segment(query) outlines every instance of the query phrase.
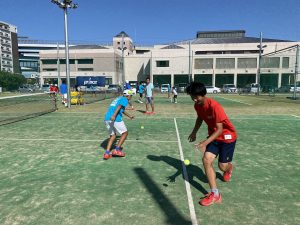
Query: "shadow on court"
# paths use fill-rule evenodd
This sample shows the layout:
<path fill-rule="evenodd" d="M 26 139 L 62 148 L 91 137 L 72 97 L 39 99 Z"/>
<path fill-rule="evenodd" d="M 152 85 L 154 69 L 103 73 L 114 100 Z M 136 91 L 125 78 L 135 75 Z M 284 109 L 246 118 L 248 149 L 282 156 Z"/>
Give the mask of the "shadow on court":
<path fill-rule="evenodd" d="M 186 165 L 187 173 L 188 177 L 187 178 L 189 183 L 195 188 L 205 195 L 205 194 L 209 193 L 202 187 L 202 185 L 198 183 L 195 179 L 197 179 L 204 183 L 208 182 L 206 175 L 203 173 L 202 169 L 197 166 L 191 164 L 187 166 Z M 147 158 L 153 161 L 162 161 L 173 167 L 177 170 L 174 174 L 167 177 L 168 182 L 175 182 L 177 176 L 178 177 L 181 173 L 182 175 L 183 180 L 184 179 L 182 171 L 182 161 L 168 156 L 162 156 L 148 155 Z"/>
<path fill-rule="evenodd" d="M 178 211 L 176 208 L 170 201 L 162 192 L 158 186 L 147 173 L 143 168 L 136 167 L 138 168 L 134 168 L 134 171 L 142 182 L 144 186 L 151 195 L 161 209 L 165 214 L 167 218 L 166 224 L 170 224 L 175 225 L 180 225 L 191 224 L 191 221 L 186 220 Z"/>

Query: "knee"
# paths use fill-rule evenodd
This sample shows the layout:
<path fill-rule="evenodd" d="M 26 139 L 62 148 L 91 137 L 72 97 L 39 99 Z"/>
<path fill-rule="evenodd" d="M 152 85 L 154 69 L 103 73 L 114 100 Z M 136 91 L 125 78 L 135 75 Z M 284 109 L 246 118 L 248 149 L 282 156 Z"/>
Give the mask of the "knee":
<path fill-rule="evenodd" d="M 202 158 L 203 165 L 206 166 L 210 166 L 212 164 L 212 160 L 209 158 L 205 156 Z"/>

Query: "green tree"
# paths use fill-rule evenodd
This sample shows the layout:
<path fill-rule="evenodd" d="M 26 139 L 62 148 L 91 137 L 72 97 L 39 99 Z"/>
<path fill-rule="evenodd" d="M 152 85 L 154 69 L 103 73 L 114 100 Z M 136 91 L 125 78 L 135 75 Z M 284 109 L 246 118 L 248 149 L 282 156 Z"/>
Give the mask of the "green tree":
<path fill-rule="evenodd" d="M 8 91 L 13 91 L 18 89 L 19 87 L 20 86 L 26 83 L 26 78 L 22 75 L 12 73 L 1 71 L 0 72 L 0 86 L 4 89 Z"/>

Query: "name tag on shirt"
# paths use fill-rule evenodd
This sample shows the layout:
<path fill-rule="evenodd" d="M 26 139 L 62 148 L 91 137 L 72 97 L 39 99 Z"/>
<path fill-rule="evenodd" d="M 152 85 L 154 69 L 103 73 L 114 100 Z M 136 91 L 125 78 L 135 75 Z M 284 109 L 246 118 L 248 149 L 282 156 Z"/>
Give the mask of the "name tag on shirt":
<path fill-rule="evenodd" d="M 230 135 L 224 135 L 224 139 L 227 140 L 231 140 L 232 139 L 232 135 L 228 134 Z"/>

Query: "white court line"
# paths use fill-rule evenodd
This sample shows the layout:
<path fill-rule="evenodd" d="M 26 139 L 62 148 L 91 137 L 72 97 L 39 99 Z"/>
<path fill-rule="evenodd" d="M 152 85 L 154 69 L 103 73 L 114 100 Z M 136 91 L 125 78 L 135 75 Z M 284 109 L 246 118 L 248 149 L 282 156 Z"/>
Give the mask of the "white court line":
<path fill-rule="evenodd" d="M 218 96 L 217 97 L 217 98 L 221 98 L 226 100 L 230 100 L 231 101 L 236 102 L 247 105 L 251 105 L 253 104 L 243 102 L 241 101 L 231 99 Z"/>
<path fill-rule="evenodd" d="M 181 142 L 179 133 L 177 125 L 176 118 L 174 118 L 174 121 L 177 135 L 179 150 L 180 154 L 180 158 L 182 162 L 183 171 L 184 181 L 185 179 L 185 184 L 188 200 L 189 207 L 190 213 L 191 218 L 192 222 L 193 225 L 197 225 L 198 224 L 197 221 L 195 210 L 193 202 L 192 194 L 191 193 L 190 184 L 188 180 L 188 177 L 186 168 L 183 162 L 184 160 L 184 159 Z"/>
<path fill-rule="evenodd" d="M 99 142 L 104 141 L 106 140 L 94 139 L 66 139 L 44 138 L 0 138 L 0 141 L 49 141 L 66 142 Z M 135 142 L 152 143 L 177 143 L 177 141 L 176 140 L 172 141 L 173 140 L 168 141 L 152 140 L 131 140 L 129 139 L 125 141 L 128 142 Z"/>

